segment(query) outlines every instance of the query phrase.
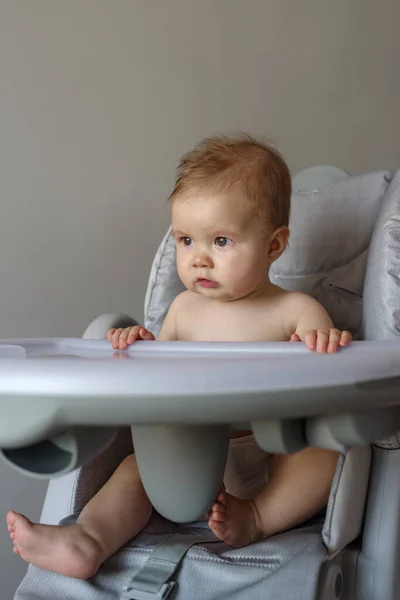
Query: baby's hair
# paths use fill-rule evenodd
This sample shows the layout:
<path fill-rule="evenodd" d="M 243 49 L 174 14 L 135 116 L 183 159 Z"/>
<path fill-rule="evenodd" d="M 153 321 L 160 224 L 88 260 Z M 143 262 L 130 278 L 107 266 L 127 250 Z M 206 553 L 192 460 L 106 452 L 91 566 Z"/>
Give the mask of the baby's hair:
<path fill-rule="evenodd" d="M 277 149 L 265 142 L 256 139 L 248 135 L 230 136 L 225 135 L 205 138 L 182 158 L 177 170 L 177 178 L 170 200 L 182 199 L 193 193 L 206 190 L 216 194 L 222 194 L 233 188 L 239 189 L 246 199 L 251 202 L 259 217 L 266 221 L 271 227 L 288 226 L 290 213 L 291 187 L 291 178 L 289 168 Z"/>

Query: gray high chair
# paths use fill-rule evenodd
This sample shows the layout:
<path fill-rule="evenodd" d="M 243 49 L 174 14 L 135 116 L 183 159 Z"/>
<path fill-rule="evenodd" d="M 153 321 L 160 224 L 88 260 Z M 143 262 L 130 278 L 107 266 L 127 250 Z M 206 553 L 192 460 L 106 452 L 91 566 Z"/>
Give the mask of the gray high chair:
<path fill-rule="evenodd" d="M 400 438 L 394 434 L 400 427 L 400 380 L 395 378 L 371 382 L 368 389 L 374 399 L 355 408 L 348 390 L 342 389 L 350 410 L 333 411 L 329 394 L 321 414 L 304 414 L 302 419 L 288 419 L 282 403 L 282 415 L 254 426 L 257 440 L 268 450 L 293 452 L 308 444 L 338 450 L 340 455 L 326 513 L 297 528 L 244 548 L 234 549 L 215 539 L 204 522 L 177 525 L 156 514 L 143 532 L 102 566 L 98 574 L 90 581 L 74 580 L 30 566 L 14 600 L 154 600 L 158 598 L 184 600 L 242 600 L 398 600 L 400 595 Z M 356 339 L 385 340 L 398 337 L 400 325 L 400 172 L 383 171 L 351 177 L 341 170 L 330 167 L 314 167 L 294 177 L 290 246 L 272 268 L 272 281 L 286 289 L 304 291 L 316 297 L 327 309 L 337 327 L 351 330 Z M 105 435 L 103 452 L 83 467 L 50 482 L 42 514 L 42 523 L 73 523 L 78 513 L 133 447 L 130 429 L 121 429 L 110 446 Z M 169 305 L 182 288 L 175 270 L 175 246 L 169 230 L 154 259 L 145 304 L 145 325 L 157 335 Z M 103 338 L 109 327 L 130 325 L 134 320 L 120 315 L 106 315 L 93 322 L 85 333 L 84 338 Z M 143 446 L 143 431 L 133 429 L 133 443 Z M 4 452 L 7 461 L 18 463 L 17 453 Z"/>

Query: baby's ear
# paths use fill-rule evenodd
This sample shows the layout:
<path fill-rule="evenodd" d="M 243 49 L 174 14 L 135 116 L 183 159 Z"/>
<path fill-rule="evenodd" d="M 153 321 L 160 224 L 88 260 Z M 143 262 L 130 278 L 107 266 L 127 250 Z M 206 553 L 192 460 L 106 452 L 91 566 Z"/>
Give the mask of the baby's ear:
<path fill-rule="evenodd" d="M 276 261 L 282 254 L 287 246 L 290 235 L 290 231 L 288 227 L 284 226 L 281 226 L 274 231 L 270 237 L 270 241 L 268 253 L 268 260 L 270 264 Z"/>

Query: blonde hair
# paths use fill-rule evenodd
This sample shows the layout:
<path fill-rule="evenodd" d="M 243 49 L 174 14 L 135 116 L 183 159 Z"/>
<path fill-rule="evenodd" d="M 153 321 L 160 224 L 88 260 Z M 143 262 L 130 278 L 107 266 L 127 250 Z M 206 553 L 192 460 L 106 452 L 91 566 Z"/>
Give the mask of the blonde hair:
<path fill-rule="evenodd" d="M 207 189 L 217 194 L 225 193 L 234 187 L 240 190 L 248 201 L 252 204 L 259 217 L 273 227 L 288 226 L 290 213 L 291 187 L 291 178 L 289 168 L 277 149 L 248 135 L 238 136 L 217 136 L 204 139 L 182 158 L 177 170 L 177 177 L 174 189 L 170 197 L 171 201 L 183 198 L 194 191 Z"/>

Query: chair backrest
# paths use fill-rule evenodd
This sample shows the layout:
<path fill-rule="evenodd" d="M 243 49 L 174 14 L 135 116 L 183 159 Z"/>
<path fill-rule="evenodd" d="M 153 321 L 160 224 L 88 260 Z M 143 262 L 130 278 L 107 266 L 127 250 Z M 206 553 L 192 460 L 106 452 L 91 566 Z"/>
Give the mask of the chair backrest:
<path fill-rule="evenodd" d="M 276 263 L 272 265 L 270 276 L 272 281 L 285 289 L 302 291 L 315 297 L 328 311 L 336 327 L 350 329 L 356 339 L 361 337 L 362 299 L 369 244 L 383 199 L 389 194 L 394 173 L 389 171 L 381 171 L 355 176 L 347 177 L 345 172 L 335 168 L 317 167 L 303 172 L 294 178 L 290 224 L 291 234 L 288 248 Z M 164 238 L 153 261 L 145 303 L 145 325 L 157 336 L 172 300 L 184 289 L 177 274 L 175 264 L 175 242 L 169 229 Z M 320 187 L 313 186 L 314 176 L 317 185 L 324 185 Z"/>

